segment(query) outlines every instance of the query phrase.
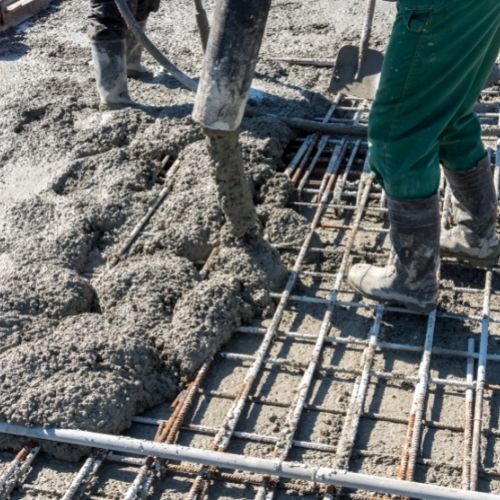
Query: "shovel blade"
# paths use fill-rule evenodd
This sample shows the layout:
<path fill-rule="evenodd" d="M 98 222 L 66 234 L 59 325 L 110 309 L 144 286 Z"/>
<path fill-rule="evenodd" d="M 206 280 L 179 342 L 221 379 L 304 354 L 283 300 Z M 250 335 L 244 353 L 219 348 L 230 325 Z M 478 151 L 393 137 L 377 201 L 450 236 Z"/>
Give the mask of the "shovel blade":
<path fill-rule="evenodd" d="M 358 98 L 373 100 L 379 83 L 384 57 L 382 53 L 371 49 L 367 50 L 359 75 L 357 75 L 358 71 L 359 47 L 349 45 L 341 48 L 338 55 L 329 90 L 334 93 L 341 92 Z"/>

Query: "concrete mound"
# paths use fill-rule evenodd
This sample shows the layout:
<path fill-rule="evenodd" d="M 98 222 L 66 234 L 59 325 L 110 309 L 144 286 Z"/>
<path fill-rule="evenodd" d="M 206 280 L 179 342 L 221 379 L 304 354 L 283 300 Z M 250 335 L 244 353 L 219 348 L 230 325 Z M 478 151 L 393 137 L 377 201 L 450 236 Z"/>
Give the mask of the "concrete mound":
<path fill-rule="evenodd" d="M 198 272 L 188 260 L 165 252 L 160 252 L 150 255 L 134 256 L 121 262 L 96 285 L 100 308 L 103 313 L 111 313 L 117 316 L 125 318 L 132 315 L 138 319 L 143 319 L 145 323 L 151 325 L 159 322 L 170 321 L 173 313 L 174 306 L 183 294 L 192 288 L 200 279 Z"/>
<path fill-rule="evenodd" d="M 0 381 L 2 388 L 0 396 L 0 420 L 16 423 L 73 428 L 111 433 L 116 433 L 128 428 L 134 415 L 163 401 L 174 394 L 177 382 L 162 363 L 158 352 L 146 339 L 146 335 L 132 337 L 126 334 L 126 322 L 95 314 L 82 314 L 62 321 L 53 333 L 33 341 L 24 343 L 0 355 Z M 67 447 L 55 447 L 47 444 L 47 451 L 67 459 L 78 459 L 83 451 Z M 2 436 L 0 440 L 0 447 L 11 447 L 14 440 Z"/>
<path fill-rule="evenodd" d="M 224 223 L 224 218 L 218 200 L 217 189 L 208 157 L 208 152 L 204 141 L 197 141 L 186 148 L 177 159 L 180 164 L 172 190 L 160 209 L 157 215 L 151 223 L 151 231 L 155 236 L 137 246 L 139 250 L 143 245 L 143 251 L 150 252 L 160 249 L 167 249 L 194 262 L 204 262 L 218 241 L 220 231 Z"/>
<path fill-rule="evenodd" d="M 226 221 L 221 209 L 213 167 L 201 128 L 191 122 L 192 94 L 173 85 L 164 75 L 147 84 L 130 82 L 131 95 L 144 107 L 98 113 L 92 69 L 88 65 L 89 51 L 73 43 L 60 42 L 49 49 L 41 31 L 30 36 L 30 51 L 17 75 L 26 84 L 20 87 L 8 71 L 10 84 L 0 80 L 2 111 L 0 115 L 0 185 L 6 187 L 0 198 L 0 347 L 9 349 L 0 354 L 0 419 L 30 425 L 49 425 L 118 433 L 129 427 L 132 416 L 172 397 L 185 381 L 192 379 L 201 364 L 214 355 L 239 325 L 273 309 L 269 291 L 281 287 L 287 275 L 277 253 L 264 241 L 236 245 L 224 240 Z M 277 172 L 284 149 L 294 133 L 274 117 L 245 118 L 240 138 L 244 168 L 255 202 L 274 208 L 285 206 L 291 191 L 287 179 Z M 109 270 L 107 264 L 162 190 L 166 167 L 177 158 L 179 167 L 170 193 L 124 260 Z M 83 451 L 47 444 L 46 449 L 61 458 L 76 459 Z M 84 7 L 71 0 L 71 21 L 85 23 Z M 21 443 L 3 436 L 0 448 L 19 448 Z M 68 57 L 79 70 L 66 75 Z M 198 273 L 210 256 L 204 279 Z"/>
<path fill-rule="evenodd" d="M 16 313 L 20 315 L 33 316 L 44 315 L 50 318 L 63 318 L 67 316 L 79 314 L 90 311 L 95 297 L 95 292 L 88 282 L 73 271 L 49 264 L 37 263 L 24 266 L 0 269 L 0 315 Z"/>
<path fill-rule="evenodd" d="M 279 290 L 285 283 L 287 276 L 287 272 L 280 259 L 278 252 L 265 240 L 258 238 L 248 243 L 231 244 L 219 247 L 207 266 L 210 275 L 226 274 L 240 281 L 242 299 L 247 303 L 249 309 L 244 317 L 244 321 L 250 321 L 256 316 L 262 314 L 273 304 L 269 292 Z"/>
<path fill-rule="evenodd" d="M 3 222 L 0 243 L 0 247 L 4 252 L 8 252 L 19 265 L 28 265 L 32 263 L 50 263 L 79 271 L 83 270 L 87 257 L 95 242 L 95 234 L 86 222 L 86 202 L 76 203 L 72 200 L 60 199 L 44 195 L 39 195 L 15 204 L 8 210 Z"/>
<path fill-rule="evenodd" d="M 173 320 L 169 328 L 157 337 L 157 346 L 170 369 L 183 381 L 191 379 L 196 371 L 205 361 L 209 360 L 230 337 L 233 332 L 242 323 L 242 313 L 246 306 L 240 297 L 241 293 L 241 286 L 239 281 L 228 275 L 220 274 L 213 278 L 201 282 L 182 296 L 174 308 Z"/>

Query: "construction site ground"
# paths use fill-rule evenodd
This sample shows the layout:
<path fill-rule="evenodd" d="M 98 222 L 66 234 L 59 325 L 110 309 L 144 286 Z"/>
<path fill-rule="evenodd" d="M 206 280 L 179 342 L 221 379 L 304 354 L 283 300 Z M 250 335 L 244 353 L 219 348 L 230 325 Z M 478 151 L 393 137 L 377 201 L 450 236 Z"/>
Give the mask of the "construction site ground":
<path fill-rule="evenodd" d="M 166 441 L 210 449 L 223 432 L 225 451 L 266 458 L 276 457 L 384 477 L 395 477 L 457 488 L 465 486 L 500 495 L 499 451 L 500 309 L 498 267 L 489 272 L 443 259 L 438 310 L 427 317 L 367 301 L 352 292 L 345 278 L 350 265 L 362 260 L 384 264 L 391 259 L 384 195 L 367 172 L 365 138 L 318 135 L 294 131 L 271 114 L 353 125 L 366 124 L 370 103 L 327 93 L 333 68 L 287 63 L 279 58 L 314 58 L 331 61 L 344 43 L 356 43 L 363 24 L 363 0 L 274 1 L 250 102 L 251 106 L 268 115 L 244 119 L 241 138 L 244 161 L 266 238 L 280 255 L 263 242 L 212 252 L 217 248 L 224 222 L 201 129 L 190 121 L 193 94 L 183 89 L 147 55 L 144 62 L 155 72 L 142 81 L 130 80 L 130 92 L 138 107 L 114 112 L 99 112 L 86 29 L 89 2 L 60 0 L 33 19 L 0 36 L 0 421 L 118 433 L 152 440 L 179 407 L 189 408 Z M 188 465 L 171 464 L 158 479 L 156 465 L 142 470 L 143 461 L 112 454 L 95 457 L 90 450 L 40 442 L 43 447 L 12 492 L 12 498 L 62 498 L 89 454 L 95 466 L 79 493 L 85 498 L 119 498 L 151 478 L 151 498 L 186 499 L 195 493 L 223 499 L 250 498 L 276 487 L 276 498 L 319 498 L 326 492 L 318 485 L 212 471 L 211 482 Z M 152 39 L 189 75 L 200 74 L 202 52 L 191 0 L 165 1 L 147 26 Z M 372 46 L 383 51 L 395 11 L 392 2 L 378 2 Z M 234 432 L 227 431 L 228 417 L 249 370 L 262 360 Z M 478 107 L 484 125 L 499 125 L 500 86 L 487 88 Z M 1 435 L 1 476 L 27 440 Z M 129 237 L 160 196 L 163 201 L 136 239 Z M 497 140 L 486 136 L 498 184 Z M 374 498 L 371 492 L 336 491 L 340 497 Z M 450 202 L 445 183 L 441 187 L 444 208 Z M 261 352 L 268 336 L 271 341 L 269 352 Z M 216 2 L 206 1 L 209 14 Z M 473 428 L 479 415 L 479 435 Z"/>

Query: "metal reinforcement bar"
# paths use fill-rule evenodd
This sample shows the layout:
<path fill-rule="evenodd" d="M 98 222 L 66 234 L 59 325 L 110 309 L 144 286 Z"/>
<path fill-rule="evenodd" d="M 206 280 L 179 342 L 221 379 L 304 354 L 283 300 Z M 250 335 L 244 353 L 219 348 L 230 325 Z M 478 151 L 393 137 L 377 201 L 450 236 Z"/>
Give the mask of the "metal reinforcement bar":
<path fill-rule="evenodd" d="M 319 139 L 319 134 L 315 133 L 308 136 L 304 140 L 285 171 L 285 172 L 293 181 L 296 169 L 303 170 L 303 169 Z M 337 108 L 342 96 L 339 94 L 328 110 L 324 117 L 321 119 L 322 123 L 328 123 Z M 326 142 L 324 146 L 326 146 Z"/>
<path fill-rule="evenodd" d="M 382 341 L 378 341 L 376 345 L 376 350 L 380 352 L 387 350 L 420 353 L 424 350 L 423 346 Z M 473 350 L 471 351 L 465 351 L 454 349 L 434 347 L 433 352 L 434 356 L 467 358 L 465 359 L 479 359 L 479 354 Z M 363 347 L 368 345 L 369 341 L 350 336 L 348 337 L 327 337 L 326 342 L 332 345 L 342 344 Z M 285 330 L 278 333 L 278 337 L 285 338 L 287 337 L 305 341 L 316 341 L 316 336 L 310 333 L 305 333 Z M 243 326 L 238 329 L 239 333 L 254 335 L 261 335 L 265 333 L 265 329 L 260 327 Z M 488 354 L 487 360 L 493 362 L 500 362 L 500 355 L 496 354 Z M 474 386 L 474 381 L 467 382 L 467 386 Z M 355 307 L 355 305 L 349 305 L 349 307 Z M 389 311 L 385 306 L 384 310 Z M 363 306 L 360 302 L 359 307 Z"/>
<path fill-rule="evenodd" d="M 361 359 L 362 371 L 361 375 L 357 378 L 353 388 L 350 403 L 347 411 L 337 449 L 334 463 L 336 468 L 347 470 L 349 465 L 359 428 L 368 389 L 378 338 L 379 337 L 384 309 L 384 305 L 379 305 L 376 311 L 375 318 L 369 333 L 369 341 Z M 337 491 L 336 497 L 340 497 L 341 491 Z"/>
<path fill-rule="evenodd" d="M 478 366 L 477 372 L 475 394 L 475 402 L 472 441 L 470 480 L 470 490 L 477 490 L 480 461 L 482 428 L 483 424 L 484 392 L 486 388 L 486 371 L 488 351 L 492 286 L 493 275 L 491 270 L 487 270 L 485 280 L 481 329 Z M 495 188 L 498 196 L 500 173 L 500 140 L 497 144 L 496 161 L 494 179 Z"/>
<path fill-rule="evenodd" d="M 211 365 L 211 360 L 202 365 L 195 379 L 179 396 L 174 403 L 174 411 L 171 417 L 166 421 L 162 421 L 158 422 L 158 429 L 155 438 L 156 442 L 171 444 L 175 443 L 179 432 L 186 418 L 187 414 L 190 410 Z M 125 496 L 125 500 L 133 500 L 137 498 L 146 498 L 154 479 L 154 471 L 164 468 L 167 464 L 161 462 L 158 457 L 149 456 L 140 470 Z"/>
<path fill-rule="evenodd" d="M 334 310 L 335 302 L 349 262 L 349 258 L 368 198 L 371 185 L 371 176 L 365 183 L 361 182 L 360 187 L 364 186 L 364 192 L 348 240 L 333 289 L 330 295 L 329 304 L 325 312 L 310 361 L 296 391 L 297 395 L 288 415 L 279 440 L 274 449 L 274 455 L 284 461 L 293 445 L 293 438 L 297 430 L 313 381 L 313 377 L 317 370 L 330 328 Z M 331 162 L 327 174 L 331 179 L 322 197 L 321 203 L 326 204 L 334 182 L 345 148 L 343 148 L 343 153 L 338 156 L 334 155 L 335 161 Z M 273 498 L 275 489 L 272 483 L 267 487 L 263 486 L 258 491 L 255 499 L 264 500 L 269 500 Z"/>
<path fill-rule="evenodd" d="M 103 463 L 105 458 L 105 453 L 95 453 L 86 460 L 71 483 L 68 489 L 63 496 L 61 500 L 72 500 L 80 497 L 84 489 L 89 483 L 98 471 Z"/>
<path fill-rule="evenodd" d="M 420 376 L 410 375 L 400 372 L 392 371 L 389 372 L 385 371 L 375 370 L 368 373 L 370 377 L 403 382 L 418 383 L 421 378 Z M 475 387 L 475 383 L 470 383 L 465 380 L 455 379 L 446 379 L 429 377 L 427 382 L 439 386 L 446 386 L 466 389 Z M 303 362 L 291 361 L 285 358 L 265 358 L 264 361 L 267 364 L 289 368 L 293 370 L 307 370 L 308 364 Z M 346 368 L 328 365 L 323 365 L 318 367 L 319 371 L 332 374 L 340 373 L 358 376 L 362 374 L 362 370 L 358 368 Z M 225 359 L 250 362 L 255 360 L 255 356 L 230 352 L 220 352 L 219 356 Z M 485 385 L 486 388 L 500 392 L 500 386 Z"/>
<path fill-rule="evenodd" d="M 315 132 L 323 134 L 336 135 L 354 136 L 367 137 L 368 126 L 362 124 L 352 125 L 336 123 L 323 123 L 312 120 L 304 119 L 300 118 L 286 117 L 278 115 L 268 115 L 280 120 L 287 124 L 289 127 L 308 132 Z M 500 137 L 500 126 L 490 125 L 484 125 L 482 128 L 482 135 L 485 137 Z"/>
<path fill-rule="evenodd" d="M 404 479 L 413 480 L 417 455 L 420 447 L 420 440 L 422 429 L 423 418 L 428 392 L 429 383 L 431 382 L 430 371 L 430 367 L 436 320 L 436 310 L 434 309 L 430 314 L 428 318 L 426 335 L 425 340 L 425 347 L 419 369 L 419 379 L 415 389 L 412 405 L 410 412 L 405 443 L 403 449 L 400 466 L 398 470 L 398 479 Z"/>
<path fill-rule="evenodd" d="M 459 321 L 465 321 L 467 320 L 480 322 L 482 320 L 482 316 L 470 315 L 441 311 L 437 311 L 437 318 L 448 319 Z M 328 299 L 320 297 L 316 297 L 304 295 L 291 295 L 289 299 L 291 301 L 302 302 L 307 303 L 326 304 L 328 303 Z M 359 309 L 376 309 L 377 305 L 375 304 L 350 301 L 337 300 L 337 305 L 347 307 L 353 307 Z M 387 306 L 385 310 L 388 312 L 402 313 L 421 317 L 422 313 L 395 306 Z M 279 298 L 280 294 L 273 292 L 269 295 L 274 298 Z M 500 320 L 496 319 L 490 318 L 490 323 L 500 323 Z M 293 248 L 291 245 L 286 248 Z"/>
<path fill-rule="evenodd" d="M 464 431 L 463 454 L 462 479 L 462 489 L 470 490 L 471 462 L 472 442 L 473 422 L 474 400 L 474 390 L 470 388 L 466 390 L 465 399 Z M 467 382 L 473 382 L 474 378 L 474 358 L 467 358 L 467 373 L 466 378 Z M 473 338 L 468 338 L 468 352 L 471 353 L 475 351 L 475 343 Z"/>
<path fill-rule="evenodd" d="M 254 384 L 265 363 L 265 359 L 274 340 L 293 289 L 300 274 L 301 268 L 314 235 L 326 207 L 326 203 L 319 203 L 308 231 L 284 289 L 271 322 L 264 335 L 261 344 L 245 377 L 240 387 L 236 398 L 227 415 L 219 433 L 215 438 L 213 444 L 214 449 L 221 451 L 226 450 L 235 431 Z M 195 499 L 207 484 L 205 477 L 209 471 L 205 468 L 201 468 L 191 488 L 188 498 L 191 500 Z M 321 196 L 331 188 L 336 176 L 332 173 L 324 175 L 319 191 Z"/>
<path fill-rule="evenodd" d="M 32 463 L 40 451 L 40 447 L 33 442 L 30 442 L 21 449 L 8 466 L 0 479 L 0 499 L 3 500 L 9 498 L 11 493 L 18 484 L 25 478 L 29 471 Z"/>
<path fill-rule="evenodd" d="M 100 449 L 141 456 L 156 456 L 163 459 L 193 463 L 233 470 L 241 470 L 258 474 L 274 476 L 348 488 L 368 490 L 387 494 L 400 495 L 429 500 L 498 500 L 498 495 L 447 488 L 439 486 L 379 477 L 292 462 L 268 459 L 264 459 L 177 445 L 172 445 L 127 437 L 95 433 L 86 431 L 41 427 L 28 427 L 0 422 L 0 433 L 14 435 L 37 440 L 43 440 Z"/>
<path fill-rule="evenodd" d="M 332 444 L 327 444 L 322 442 L 293 439 L 293 447 L 299 449 L 316 451 L 324 453 L 333 454 L 337 453 L 337 446 Z M 233 438 L 250 442 L 270 445 L 274 445 L 279 441 L 279 437 L 272 435 L 266 435 L 253 432 L 235 431 Z M 194 424 L 183 425 L 182 430 L 191 434 L 198 434 L 208 436 L 215 436 L 219 428 L 206 425 Z M 352 455 L 359 457 L 367 457 L 380 459 L 384 458 L 396 462 L 398 458 L 395 454 L 369 452 L 360 448 L 352 448 Z M 458 472 L 462 471 L 462 466 L 458 464 L 447 464 L 441 463 L 422 457 L 418 457 L 417 462 L 419 465 L 445 467 L 456 470 Z M 375 421 L 394 423 L 403 425 L 407 424 L 408 420 L 388 417 L 378 414 L 363 414 L 362 418 L 368 418 Z M 463 433 L 464 429 L 445 425 L 438 422 L 431 423 L 426 421 L 424 426 L 454 432 L 459 432 Z M 491 477 L 500 478 L 500 470 L 488 468 L 480 468 L 480 475 L 484 477 Z M 334 411 L 307 404 L 304 409 L 315 411 L 334 414 L 346 415 L 345 411 Z M 123 463 L 128 463 L 132 460 L 139 461 L 138 466 L 142 466 L 144 462 L 139 459 L 133 459 L 129 457 L 123 457 L 119 460 Z M 156 419 L 150 419 L 154 422 L 149 422 L 141 419 L 136 421 L 146 425 L 156 425 Z M 259 486 L 269 479 L 263 478 L 259 479 L 255 478 Z M 260 404 L 265 405 L 270 404 L 268 401 L 254 401 Z M 197 471 L 196 467 L 192 466 L 190 473 L 195 474 Z M 289 408 L 289 404 L 279 405 L 283 408 Z M 173 464 L 166 464 L 167 468 Z"/>

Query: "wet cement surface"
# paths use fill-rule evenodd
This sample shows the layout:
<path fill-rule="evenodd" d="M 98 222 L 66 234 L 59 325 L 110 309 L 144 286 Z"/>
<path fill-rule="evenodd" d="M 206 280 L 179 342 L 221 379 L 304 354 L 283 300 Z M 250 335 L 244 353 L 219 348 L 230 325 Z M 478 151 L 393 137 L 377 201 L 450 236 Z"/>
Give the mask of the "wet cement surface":
<path fill-rule="evenodd" d="M 86 6 L 75 1 L 54 4 L 33 26 L 28 24 L 1 37 L 0 58 L 1 81 L 0 146 L 0 275 L 0 340 L 4 349 L 0 356 L 3 401 L 0 405 L 0 418 L 11 422 L 60 426 L 119 433 L 128 427 L 132 416 L 174 395 L 208 357 L 212 356 L 240 324 L 273 310 L 268 291 L 280 289 L 287 275 L 276 251 L 257 235 L 239 241 L 232 239 L 228 225 L 251 227 L 264 226 L 276 209 L 283 211 L 291 191 L 288 180 L 275 174 L 285 147 L 294 134 L 276 119 L 254 118 L 245 120 L 239 145 L 231 137 L 232 163 L 221 149 L 213 162 L 214 145 L 190 119 L 193 96 L 161 72 L 143 82 L 130 81 L 131 94 L 143 107 L 99 113 L 85 27 Z M 326 104 L 313 92 L 273 83 L 254 103 L 267 111 L 293 109 L 296 116 L 321 112 Z M 159 192 L 172 158 L 178 158 L 180 167 L 169 196 L 126 258 L 110 269 L 108 264 Z M 167 50 L 184 69 L 195 74 L 202 62 L 192 18 L 189 22 L 189 45 L 174 37 Z M 152 36 L 162 40 L 164 9 L 151 23 Z M 187 3 L 170 13 L 169 25 L 178 30 L 178 16 Z M 227 176 L 237 167 L 248 187 L 233 184 L 241 178 Z M 215 252 L 202 278 L 199 273 L 207 258 L 224 242 L 223 248 Z M 259 221 L 251 205 L 258 203 Z M 78 456 L 68 452 L 66 458 Z"/>
<path fill-rule="evenodd" d="M 215 170 L 201 129 L 189 120 L 194 96 L 159 71 L 144 82 L 129 81 L 131 94 L 144 108 L 99 114 L 85 26 L 88 4 L 71 0 L 58 4 L 34 24 L 0 38 L 0 346 L 7 349 L 0 354 L 0 419 L 30 424 L 46 424 L 118 433 L 130 427 L 132 416 L 173 397 L 184 382 L 190 379 L 204 360 L 215 353 L 239 325 L 269 314 L 274 306 L 268 290 L 280 288 L 286 275 L 275 251 L 261 239 L 250 239 L 244 243 L 227 241 L 224 248 L 215 251 L 224 237 L 225 214 L 219 202 Z M 262 111 L 310 118 L 324 115 L 329 104 L 322 97 L 330 82 L 331 68 L 295 66 L 273 60 L 274 56 L 333 58 L 343 43 L 356 43 L 364 21 L 358 14 L 365 2 L 344 0 L 304 2 L 274 1 L 255 83 L 263 91 L 252 96 L 251 102 Z M 286 205 L 293 191 L 289 179 L 276 171 L 293 131 L 273 118 L 245 118 L 240 137 L 243 164 L 264 236 L 273 244 L 301 242 L 307 229 L 307 219 Z M 201 67 L 201 48 L 190 1 L 165 2 L 149 24 L 151 36 L 188 74 L 197 75 Z M 169 157 L 181 163 L 170 193 L 126 259 L 109 269 L 107 265 L 163 187 Z M 375 49 L 384 47 L 394 11 L 393 3 L 379 1 L 373 42 Z M 315 332 L 320 314 L 307 306 L 286 318 L 292 326 Z M 335 417 L 318 428 L 318 440 L 336 443 L 341 424 Z M 398 450 L 399 436 L 387 439 L 387 428 L 380 425 L 378 451 Z M 400 341 L 400 330 L 412 337 L 416 325 L 411 322 L 383 332 L 386 340 Z M 47 452 L 66 459 L 77 459 L 83 450 L 47 446 Z M 396 391 L 388 410 L 395 415 L 410 404 Z M 367 326 L 338 318 L 338 329 L 354 334 Z M 343 409 L 349 396 L 350 385 L 346 382 L 331 403 Z M 379 460 L 362 468 L 364 472 L 385 473 L 393 464 Z M 281 415 L 264 416 L 261 425 L 265 432 L 278 426 Z M 291 397 L 293 383 L 285 378 L 272 389 Z M 124 485 L 103 487 L 106 498 L 120 498 Z M 228 488 L 218 498 L 244 498 L 246 493 Z M 445 437 L 437 446 L 444 457 L 452 442 Z M 176 484 L 178 493 L 167 492 L 163 498 L 183 498 L 182 485 Z M 269 451 L 266 445 L 254 445 L 250 452 L 264 455 Z M 446 483 L 449 470 L 435 471 L 435 479 Z M 20 443 L 4 438 L 0 443 L 3 448 L 16 448 Z M 352 365 L 358 365 L 361 352 L 355 351 L 349 359 Z M 291 358 L 301 360 L 307 351 L 290 353 Z M 312 246 L 335 245 L 335 241 L 317 241 Z M 317 460 L 313 453 L 294 458 Z M 226 412 L 222 404 L 215 412 L 220 417 Z M 60 476 L 49 474 L 48 485 Z M 147 56 L 146 64 L 155 69 L 154 62 Z M 54 470 L 66 470 L 59 461 Z M 447 413 L 456 415 L 458 404 Z M 319 269 L 328 271 L 328 260 Z M 205 5 L 211 13 L 213 0 Z M 200 272 L 210 256 L 204 275 Z"/>

